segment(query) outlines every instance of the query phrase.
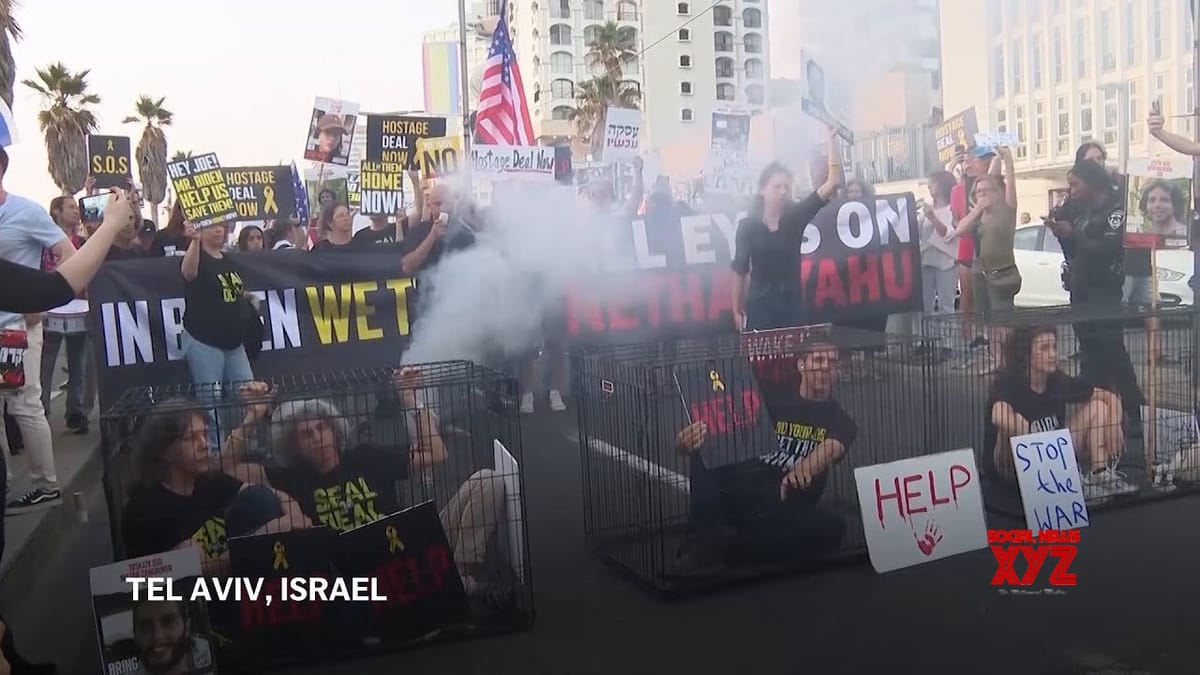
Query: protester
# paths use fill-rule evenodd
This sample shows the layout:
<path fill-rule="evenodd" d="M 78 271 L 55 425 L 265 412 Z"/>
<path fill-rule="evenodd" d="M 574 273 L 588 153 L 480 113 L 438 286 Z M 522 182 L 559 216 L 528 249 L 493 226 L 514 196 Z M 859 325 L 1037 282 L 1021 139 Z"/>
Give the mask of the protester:
<path fill-rule="evenodd" d="M 213 648 L 207 638 L 194 634 L 187 600 L 151 600 L 143 597 L 134 601 L 131 613 L 131 621 L 133 629 L 133 641 L 136 648 L 139 667 L 132 675 L 184 675 L 192 673 L 209 672 L 215 667 Z"/>
<path fill-rule="evenodd" d="M 154 222 L 149 219 L 142 218 L 140 226 L 137 231 L 137 236 L 135 242 L 136 246 L 143 256 L 147 256 L 152 255 L 154 241 L 158 233 L 158 229 Z"/>
<path fill-rule="evenodd" d="M 266 487 L 262 468 L 241 463 L 241 457 L 251 431 L 269 411 L 267 385 L 247 382 L 239 391 L 246 404 L 245 418 L 224 442 L 218 461 L 213 460 L 205 417 L 190 400 L 164 401 L 146 414 L 133 450 L 134 476 L 120 524 L 126 556 L 136 557 L 183 548 L 197 548 L 205 574 L 228 573 L 228 537 L 278 532 L 307 527 L 309 523 L 297 505 L 286 495 Z M 236 513 L 237 529 L 229 522 Z"/>
<path fill-rule="evenodd" d="M 953 175 L 945 171 L 937 171 L 929 178 L 928 189 L 932 204 L 923 204 L 919 219 L 922 267 L 923 308 L 926 315 L 954 313 L 954 301 L 958 280 L 956 261 L 959 247 L 955 234 L 956 220 L 950 205 L 950 200 L 955 181 Z"/>
<path fill-rule="evenodd" d="M 992 385 L 986 409 L 984 447 L 990 449 L 991 461 L 986 464 L 988 472 L 1015 485 L 1016 471 L 1010 439 L 1032 433 L 1063 429 L 1070 429 L 1074 450 L 1079 457 L 1084 496 L 1090 501 L 1138 491 L 1115 468 L 1125 447 L 1121 426 L 1121 402 L 1112 392 L 1094 387 L 1063 372 L 1059 367 L 1056 330 L 1052 327 L 1021 327 L 1008 340 L 1005 366 Z"/>
<path fill-rule="evenodd" d="M 344 204 L 333 204 L 323 208 L 320 216 L 318 233 L 319 239 L 311 249 L 315 252 L 346 251 L 354 249 L 353 242 L 353 216 L 348 206 Z"/>
<path fill-rule="evenodd" d="M 217 224 L 198 230 L 190 223 L 186 223 L 184 232 L 190 243 L 181 262 L 181 273 L 185 282 L 185 309 L 183 319 L 182 350 L 194 383 L 199 389 L 202 402 L 215 406 L 233 383 L 252 381 L 253 375 L 244 346 L 246 321 L 257 320 L 257 314 L 251 316 L 241 275 L 234 261 L 222 251 L 226 229 L 223 224 Z M 209 416 L 212 445 L 216 448 L 221 420 L 210 409 Z"/>
<path fill-rule="evenodd" d="M 402 246 L 402 267 L 405 275 L 414 276 L 433 268 L 446 252 L 448 244 L 445 240 L 449 231 L 452 193 L 446 185 L 436 185 L 429 191 L 424 208 L 424 220 L 411 229 L 404 238 Z M 459 248 L 472 244 L 475 238 L 471 235 L 470 242 L 465 241 L 455 242 Z"/>
<path fill-rule="evenodd" d="M 989 175 L 978 179 L 975 186 L 976 205 L 956 227 L 957 236 L 974 236 L 976 240 L 976 256 L 973 274 L 974 305 L 977 312 L 984 313 L 1010 311 L 1015 308 L 1014 300 L 1021 287 L 1021 275 L 1014 258 L 1014 239 L 1016 224 L 1017 190 L 1011 150 L 1000 147 L 999 154 L 1004 164 L 1007 179 L 1003 181 Z"/>
<path fill-rule="evenodd" d="M 999 174 L 1001 168 L 993 148 L 982 146 L 976 147 L 969 151 L 963 145 L 956 149 L 956 159 L 950 170 L 957 172 L 960 180 L 951 193 L 951 205 L 955 220 L 961 222 L 976 205 L 975 184 L 980 177 Z M 959 310 L 966 315 L 976 313 L 973 266 L 977 253 L 977 237 L 959 237 L 958 265 L 959 269 Z M 989 348 L 986 334 L 975 334 L 975 325 L 969 322 L 964 325 L 964 331 L 970 342 L 969 348 L 972 352 Z M 970 355 L 964 365 L 969 365 L 972 359 Z"/>
<path fill-rule="evenodd" d="M 423 210 L 423 200 L 419 198 L 412 199 L 413 208 L 407 214 L 402 208 L 398 208 L 393 222 L 389 223 L 389 218 L 385 215 L 375 215 L 370 217 L 371 224 L 369 228 L 365 228 L 354 234 L 353 240 L 357 245 L 386 244 L 402 241 L 412 222 L 420 222 Z M 414 195 L 420 195 L 420 171 L 409 171 L 408 178 Z"/>
<path fill-rule="evenodd" d="M 329 188 L 323 188 L 319 190 L 318 197 L 318 205 L 319 209 L 323 210 L 337 203 L 338 201 L 338 197 L 335 191 Z"/>
<path fill-rule="evenodd" d="M 845 198 L 849 201 L 859 201 L 870 204 L 875 198 L 875 192 L 873 186 L 869 183 L 861 179 L 853 179 L 848 181 L 845 190 Z"/>
<path fill-rule="evenodd" d="M 244 225 L 239 233 L 237 241 L 237 250 L 240 252 L 256 252 L 264 250 L 264 234 L 262 228 L 256 225 Z"/>
<path fill-rule="evenodd" d="M 69 431 L 79 434 L 86 434 L 89 430 L 89 419 L 83 405 L 87 383 L 88 367 L 89 335 L 86 331 L 65 334 L 44 329 L 40 369 L 42 405 L 48 416 L 50 407 L 50 397 L 59 354 L 64 342 L 66 346 L 68 380 L 66 392 L 66 426 Z M 78 249 L 85 241 L 80 234 L 80 210 L 77 202 L 71 196 L 58 196 L 50 202 L 50 216 Z M 49 249 L 45 249 L 43 259 L 43 270 L 52 271 L 58 264 Z"/>
<path fill-rule="evenodd" d="M 158 232 L 150 249 L 151 254 L 157 256 L 183 256 L 189 248 L 190 242 L 185 233 L 185 219 L 181 204 L 177 199 L 173 206 L 166 227 Z"/>
<path fill-rule="evenodd" d="M 804 301 L 799 284 L 800 247 L 805 229 L 815 215 L 833 196 L 838 188 L 841 174 L 841 152 L 835 136 L 829 132 L 828 171 L 818 188 L 799 203 L 791 200 L 793 174 L 785 167 L 778 164 L 769 165 L 760 176 L 758 197 L 750 215 L 739 223 L 736 234 L 736 251 L 730 266 L 737 276 L 733 286 L 733 316 L 737 330 L 762 330 L 801 325 L 805 324 Z"/>
<path fill-rule="evenodd" d="M 276 219 L 266 233 L 266 245 L 272 250 L 294 249 L 298 247 L 302 248 L 307 238 L 306 228 L 292 215 L 291 217 Z"/>
<path fill-rule="evenodd" d="M 152 255 L 140 246 L 138 242 L 138 227 L 136 218 L 129 226 L 118 231 L 114 237 L 112 245 L 106 255 L 105 261 L 124 260 L 142 258 Z"/>
<path fill-rule="evenodd" d="M 381 393 L 371 422 L 375 436 L 364 443 L 350 424 L 350 418 L 329 401 L 313 399 L 283 402 L 272 421 L 272 447 L 281 466 L 267 469 L 270 482 L 294 498 L 312 522 L 342 533 L 399 512 L 404 507 L 393 482 L 445 463 L 447 450 L 438 432 L 438 419 L 418 401 L 417 390 L 421 385 L 421 372 L 409 367 L 395 373 L 392 384 L 395 390 Z M 488 577 L 484 565 L 488 542 L 502 518 L 505 496 L 503 480 L 489 468 L 473 473 L 439 512 L 468 594 L 484 589 Z"/>
<path fill-rule="evenodd" d="M 1160 109 L 1153 106 L 1147 118 L 1147 125 L 1150 134 L 1169 148 L 1182 154 L 1195 157 L 1200 155 L 1200 142 L 1185 137 L 1167 130 L 1164 125 L 1165 119 Z"/>
<path fill-rule="evenodd" d="M 777 433 L 778 449 L 760 458 L 710 470 L 699 453 L 709 431 L 703 422 L 691 424 L 676 435 L 676 450 L 688 458 L 691 506 L 684 565 L 688 573 L 703 573 L 726 564 L 762 562 L 801 555 L 820 555 L 837 548 L 847 529 L 842 517 L 818 505 L 832 467 L 842 459 L 857 436 L 857 426 L 833 396 L 833 385 L 840 362 L 839 350 L 830 343 L 810 343 L 796 364 L 801 374 L 798 390 L 770 397 L 765 404 Z"/>
<path fill-rule="evenodd" d="M 1068 176 L 1073 221 L 1053 220 L 1048 225 L 1058 238 L 1069 265 L 1067 279 L 1071 305 L 1084 314 L 1118 314 L 1125 280 L 1123 239 L 1126 213 L 1122 195 L 1112 189 L 1112 175 L 1096 162 L 1085 160 L 1074 165 Z M 1144 398 L 1124 342 L 1124 330 L 1120 319 L 1089 318 L 1074 325 L 1081 357 L 1080 376 L 1095 386 L 1113 388 L 1119 395 L 1127 416 L 1126 433 L 1141 437 L 1141 408 Z"/>
<path fill-rule="evenodd" d="M 78 203 L 72 196 L 59 196 L 51 200 L 49 212 L 52 220 L 59 226 L 77 249 L 82 246 L 84 239 L 80 232 L 81 216 Z"/>

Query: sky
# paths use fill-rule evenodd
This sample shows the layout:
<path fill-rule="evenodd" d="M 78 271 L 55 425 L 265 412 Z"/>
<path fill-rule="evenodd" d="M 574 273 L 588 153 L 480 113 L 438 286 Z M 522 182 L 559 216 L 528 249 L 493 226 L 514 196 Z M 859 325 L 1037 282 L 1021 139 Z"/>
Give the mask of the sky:
<path fill-rule="evenodd" d="M 41 97 L 19 81 L 36 78 L 36 69 L 59 60 L 72 70 L 90 69 L 89 90 L 103 99 L 95 108 L 100 134 L 130 136 L 135 147 L 142 127 L 120 124 L 125 115 L 133 115 L 139 94 L 166 98 L 164 106 L 174 113 L 174 124 L 166 129 L 169 151 L 214 152 L 225 166 L 272 165 L 300 159 L 315 95 L 359 102 L 362 112 L 423 108 L 421 41 L 425 31 L 444 27 L 458 19 L 454 0 L 340 0 L 333 14 L 318 0 L 210 0 L 195 6 L 157 0 L 109 0 L 100 12 L 91 0 L 19 0 L 16 13 L 25 37 L 13 46 L 18 81 L 14 93 L 14 118 L 21 140 L 9 149 L 11 164 L 4 181 L 6 190 L 46 203 L 59 192 L 48 175 L 44 139 L 35 122 Z"/>

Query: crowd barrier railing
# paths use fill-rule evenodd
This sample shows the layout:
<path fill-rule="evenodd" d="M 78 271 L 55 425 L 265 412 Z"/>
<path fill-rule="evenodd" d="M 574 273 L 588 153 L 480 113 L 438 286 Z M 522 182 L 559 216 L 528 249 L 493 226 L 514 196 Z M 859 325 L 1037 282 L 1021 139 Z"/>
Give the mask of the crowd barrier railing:
<path fill-rule="evenodd" d="M 940 436 L 941 385 L 925 358 L 941 350 L 934 341 L 921 337 L 893 336 L 822 326 L 678 342 L 597 347 L 576 351 L 571 356 L 582 463 L 585 538 L 591 552 L 655 593 L 671 597 L 783 572 L 862 557 L 866 549 L 853 469 L 948 449 Z M 812 457 L 828 451 L 827 438 L 844 442 L 845 454 L 808 483 L 781 491 L 786 466 L 798 456 Z M 700 421 L 708 428 L 702 447 L 692 455 L 679 450 L 680 431 Z"/>
<path fill-rule="evenodd" d="M 943 348 L 933 368 L 944 384 L 946 411 L 943 423 L 951 447 L 974 447 L 984 478 L 985 501 L 989 511 L 1023 519 L 1021 499 L 1010 469 L 997 462 L 1011 461 L 1003 429 L 989 434 L 987 416 L 1002 414 L 1000 426 L 1015 415 L 1034 432 L 1053 426 L 1071 429 L 1088 509 L 1135 503 L 1157 497 L 1195 492 L 1200 485 L 1200 450 L 1196 436 L 1198 316 L 1195 307 L 1052 306 L 988 314 L 954 314 L 927 316 L 922 323 L 925 336 L 939 340 Z M 1011 392 L 1031 392 L 1030 377 L 1039 382 L 1036 396 Z M 1008 402 L 1020 398 L 1019 404 L 995 409 L 996 401 Z M 1033 413 L 1021 414 L 1022 405 Z"/>
<path fill-rule="evenodd" d="M 287 377 L 261 385 L 196 385 L 130 389 L 103 415 L 105 484 L 116 561 L 161 552 L 187 541 L 200 550 L 205 575 L 265 578 L 307 577 L 376 579 L 387 602 L 311 602 L 271 607 L 215 601 L 208 606 L 220 665 L 255 673 L 269 667 L 406 647 L 415 643 L 523 629 L 533 624 L 532 574 L 524 518 L 522 447 L 514 378 L 470 362 L 445 362 L 400 369 L 376 369 Z"/>

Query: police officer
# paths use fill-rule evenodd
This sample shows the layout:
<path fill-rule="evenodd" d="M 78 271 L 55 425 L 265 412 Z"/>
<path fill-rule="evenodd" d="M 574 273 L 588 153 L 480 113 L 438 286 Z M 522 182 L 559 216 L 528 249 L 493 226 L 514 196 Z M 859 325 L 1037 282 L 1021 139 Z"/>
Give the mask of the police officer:
<path fill-rule="evenodd" d="M 1079 345 L 1081 360 L 1080 375 L 1092 385 L 1115 390 L 1120 396 L 1128 418 L 1126 433 L 1141 435 L 1140 408 L 1144 401 L 1131 360 L 1124 344 L 1123 324 L 1120 318 L 1124 279 L 1124 258 L 1123 239 L 1126 216 L 1121 193 L 1113 189 L 1112 177 L 1104 167 L 1093 161 L 1084 160 L 1075 163 L 1068 176 L 1071 206 L 1069 220 L 1059 217 L 1048 224 L 1058 238 L 1069 266 L 1066 272 L 1071 305 L 1083 318 L 1073 326 Z"/>

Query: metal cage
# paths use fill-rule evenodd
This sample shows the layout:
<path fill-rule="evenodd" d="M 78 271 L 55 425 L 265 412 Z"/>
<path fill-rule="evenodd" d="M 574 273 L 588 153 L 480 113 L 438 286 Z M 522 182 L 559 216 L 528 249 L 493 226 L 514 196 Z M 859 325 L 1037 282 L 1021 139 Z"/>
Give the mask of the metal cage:
<path fill-rule="evenodd" d="M 656 592 L 669 596 L 863 555 L 865 546 L 852 469 L 945 449 L 934 420 L 940 407 L 939 383 L 925 359 L 938 351 L 934 340 L 815 326 L 701 340 L 591 348 L 572 354 L 573 391 L 576 398 L 583 475 L 585 534 L 590 551 Z M 788 459 L 822 447 L 821 440 L 836 436 L 835 426 L 820 417 L 846 414 L 857 430 L 846 454 L 825 472 L 819 499 L 813 487 L 789 488 L 799 515 L 785 515 L 774 528 L 778 504 L 793 504 L 792 497 L 779 495 Z M 700 450 L 686 457 L 677 448 L 680 431 L 700 418 L 710 429 Z M 834 400 L 837 407 L 796 408 L 800 391 L 818 401 Z M 798 531 L 779 546 L 760 544 L 796 527 Z M 812 532 L 796 524 L 814 515 Z"/>
<path fill-rule="evenodd" d="M 128 390 L 103 416 L 105 490 L 109 508 L 115 560 L 170 549 L 187 537 L 214 561 L 205 573 L 259 576 L 260 570 L 240 567 L 238 547 L 260 535 L 297 532 L 342 535 L 394 514 L 433 503 L 453 562 L 468 601 L 465 619 L 416 638 L 424 641 L 522 629 L 532 624 L 534 612 L 528 544 L 524 526 L 523 472 L 516 383 L 512 377 L 466 361 L 414 365 L 415 374 L 389 368 L 286 377 L 266 383 L 243 383 L 224 391 L 210 384 Z M 236 611 L 213 611 L 215 629 L 226 637 L 226 647 L 218 652 L 222 664 L 252 670 L 313 659 L 359 654 L 411 645 L 414 639 L 358 638 L 352 633 L 312 642 L 321 648 L 308 653 L 302 632 L 282 641 L 238 640 L 239 627 L 217 624 L 236 622 Z M 197 477 L 193 494 L 204 491 L 210 511 L 217 502 L 219 521 L 208 520 L 190 536 L 194 522 L 181 531 L 167 501 L 151 496 L 168 490 L 183 475 Z M 307 566 L 293 561 L 293 571 L 338 577 L 346 568 L 342 538 L 331 536 L 325 545 L 304 547 L 301 535 L 297 550 L 316 550 L 320 562 Z"/>
<path fill-rule="evenodd" d="M 1013 418 L 1015 409 L 997 409 L 1002 425 L 1012 430 L 1019 424 L 1038 432 L 1049 426 L 1072 428 L 1086 500 L 1091 508 L 1132 503 L 1148 498 L 1192 491 L 1200 484 L 1200 451 L 1196 436 L 1197 311 L 1192 307 L 1084 307 L 1056 306 L 984 315 L 956 314 L 925 317 L 924 333 L 944 345 L 936 367 L 939 379 L 945 379 L 947 410 L 942 422 L 951 446 L 975 448 L 984 476 L 985 500 L 990 511 L 1023 519 L 1021 500 L 1008 470 L 997 470 L 1009 448 L 988 448 L 985 432 L 996 401 L 1014 397 L 1011 390 L 1023 391 L 1031 376 L 1043 382 L 1036 373 L 1053 369 L 1058 380 L 1039 394 L 1057 412 L 1043 419 Z M 1052 335 L 1056 356 L 1049 356 L 1041 335 Z"/>

